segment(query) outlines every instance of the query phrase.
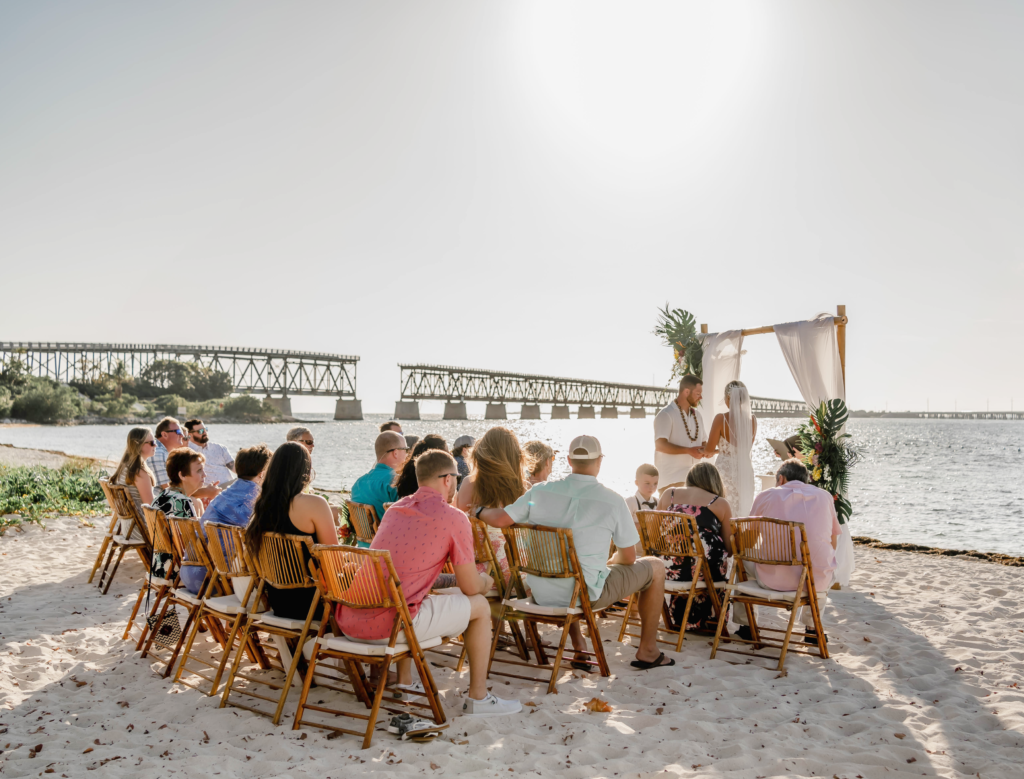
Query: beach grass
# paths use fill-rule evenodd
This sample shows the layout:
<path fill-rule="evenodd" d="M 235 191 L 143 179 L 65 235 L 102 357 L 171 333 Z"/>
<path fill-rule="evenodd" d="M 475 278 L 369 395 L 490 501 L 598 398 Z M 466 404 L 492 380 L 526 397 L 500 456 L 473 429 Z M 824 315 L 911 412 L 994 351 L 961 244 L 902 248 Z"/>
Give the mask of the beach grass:
<path fill-rule="evenodd" d="M 107 506 L 98 480 L 107 474 L 91 460 L 74 458 L 58 469 L 41 466 L 12 466 L 0 465 L 0 536 L 10 528 L 29 522 L 42 524 L 43 518 L 57 516 L 90 517 L 107 513 Z"/>

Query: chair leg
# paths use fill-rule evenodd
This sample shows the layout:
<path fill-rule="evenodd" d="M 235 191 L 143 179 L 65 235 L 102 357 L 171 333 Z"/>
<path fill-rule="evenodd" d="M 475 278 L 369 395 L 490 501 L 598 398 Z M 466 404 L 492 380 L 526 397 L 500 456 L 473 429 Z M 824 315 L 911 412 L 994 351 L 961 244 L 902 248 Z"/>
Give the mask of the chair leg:
<path fill-rule="evenodd" d="M 234 645 L 234 640 L 237 634 L 243 618 L 244 614 L 237 614 L 233 623 L 227 640 L 225 649 L 213 681 L 211 690 L 209 694 L 211 696 L 215 695 L 220 683 L 230 652 Z M 242 654 L 246 647 L 244 643 L 239 643 L 237 651 Z"/>
<path fill-rule="evenodd" d="M 87 583 L 91 584 L 102 562 L 110 543 L 110 538 L 105 535 L 93 566 Z"/>
<path fill-rule="evenodd" d="M 126 546 L 120 546 L 114 567 L 110 573 L 109 577 L 107 579 L 106 584 L 102 592 L 105 596 L 108 592 L 111 584 L 115 576 L 121 561 L 122 560 L 126 550 Z"/>
<path fill-rule="evenodd" d="M 144 596 L 150 587 L 148 579 L 144 577 L 142 585 L 127 624 L 122 640 L 127 640 L 130 634 L 130 630 L 133 625 Z"/>
<path fill-rule="evenodd" d="M 780 653 L 779 663 L 777 670 L 782 671 L 788 650 L 792 632 L 798 611 L 799 610 L 795 602 L 790 609 L 790 616 Z"/>
<path fill-rule="evenodd" d="M 183 650 L 182 659 L 175 674 L 174 681 L 175 683 L 179 682 L 184 669 L 196 635 L 198 634 L 198 630 L 203 618 L 203 606 L 199 606 L 195 620 L 188 632 L 188 636 Z"/>
<path fill-rule="evenodd" d="M 427 693 L 428 701 L 436 724 L 443 724 L 446 720 L 445 714 L 439 702 L 439 693 L 435 683 L 422 655 L 418 654 L 413 656 L 413 661 L 422 682 Z"/>
<path fill-rule="evenodd" d="M 309 663 L 295 714 L 292 730 L 296 730 L 300 729 L 303 711 L 313 680 L 316 670 L 318 655 L 317 645 L 315 645 Z M 301 647 L 297 652 L 301 655 Z"/>
<path fill-rule="evenodd" d="M 817 635 L 819 654 L 822 659 L 829 659 L 830 656 L 825 639 L 825 632 L 824 632 L 820 609 L 817 598 L 808 598 L 808 608 L 811 608 L 812 617 Z"/>
<path fill-rule="evenodd" d="M 597 627 L 595 618 L 592 612 L 587 613 L 585 610 L 584 619 L 593 648 L 601 673 L 602 677 L 606 677 L 610 676 L 610 670 L 604 650 L 600 632 Z"/>
<path fill-rule="evenodd" d="M 273 724 L 276 725 L 280 722 L 289 692 L 291 688 L 293 678 L 298 668 L 300 662 L 303 658 L 302 653 L 302 645 L 308 635 L 308 630 L 305 635 L 299 638 L 293 655 L 292 662 L 287 672 L 284 684 L 283 692 L 273 719 Z"/>
<path fill-rule="evenodd" d="M 163 674 L 163 678 L 167 678 L 170 674 L 179 656 L 186 637 L 190 632 L 193 620 L 197 619 L 198 607 L 192 606 L 188 608 L 188 616 L 182 629 L 177 643 L 169 658 L 167 665 Z"/>
<path fill-rule="evenodd" d="M 676 652 L 681 652 L 689 617 L 693 602 L 697 591 L 696 587 L 697 581 L 695 578 L 691 584 L 691 589 L 688 595 L 686 604 L 680 625 L 679 626 Z"/>
<path fill-rule="evenodd" d="M 515 642 L 521 658 L 525 662 L 529 662 L 529 652 L 527 644 L 518 621 L 511 619 L 508 623 L 509 630 L 512 635 Z M 499 621 L 499 628 L 501 623 Z"/>
<path fill-rule="evenodd" d="M 377 716 L 380 708 L 382 696 L 387 683 L 387 675 L 391 660 L 390 656 L 385 656 L 378 681 L 377 687 L 367 722 L 367 729 L 364 737 L 362 749 L 367 749 L 372 743 L 373 734 L 376 726 Z"/>
<path fill-rule="evenodd" d="M 153 643 L 157 634 L 157 630 L 149 631 L 141 651 L 141 658 L 145 658 L 150 651 Z M 156 625 L 161 625 L 170 604 L 170 599 L 165 599 L 159 614 L 156 620 Z M 160 604 L 154 604 L 154 614 Z M 164 676 L 166 677 L 166 672 Z"/>
<path fill-rule="evenodd" d="M 98 588 L 102 590 L 109 566 L 117 550 L 117 544 L 111 542 L 108 547 L 106 559 L 97 584 Z"/>
<path fill-rule="evenodd" d="M 566 642 L 569 636 L 570 628 L 574 621 L 571 615 L 567 615 L 563 626 L 559 644 L 554 658 L 551 676 L 548 687 L 548 695 L 557 691 L 557 680 L 561 662 Z"/>
<path fill-rule="evenodd" d="M 711 653 L 709 659 L 715 659 L 721 639 L 722 632 L 726 621 L 732 594 L 732 590 L 726 590 L 726 594 L 721 606 L 719 613 L 719 617 Z"/>
<path fill-rule="evenodd" d="M 240 651 L 236 652 L 229 671 L 225 683 L 224 691 L 218 708 L 224 708 L 227 704 L 228 698 L 231 691 L 232 685 L 238 671 L 244 653 Z M 249 638 L 252 623 L 247 620 L 240 636 L 240 645 L 243 647 Z M 277 724 L 276 718 L 274 724 Z"/>
<path fill-rule="evenodd" d="M 624 612 L 618 638 L 618 642 L 622 643 L 624 639 L 628 626 L 630 617 L 638 595 L 634 593 L 629 596 L 627 605 Z"/>

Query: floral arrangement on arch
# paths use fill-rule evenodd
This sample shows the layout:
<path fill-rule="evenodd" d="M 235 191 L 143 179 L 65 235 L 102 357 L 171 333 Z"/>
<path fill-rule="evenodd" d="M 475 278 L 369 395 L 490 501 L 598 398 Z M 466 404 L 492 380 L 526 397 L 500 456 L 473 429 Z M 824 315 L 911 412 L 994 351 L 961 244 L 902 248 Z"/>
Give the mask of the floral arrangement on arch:
<path fill-rule="evenodd" d="M 842 431 L 849 415 L 845 402 L 839 398 L 821 402 L 805 423 L 798 428 L 803 461 L 811 472 L 812 483 L 833 495 L 838 521 L 844 525 L 853 513 L 852 505 L 847 497 L 850 470 L 856 463 L 860 453 L 849 443 L 851 436 Z"/>
<path fill-rule="evenodd" d="M 681 309 L 670 309 L 667 303 L 664 308 L 660 309 L 657 323 L 653 333 L 663 339 L 665 344 L 673 349 L 674 360 L 672 372 L 672 378 L 678 378 L 690 373 L 702 379 L 702 367 L 703 351 L 701 335 L 698 331 L 695 317 L 688 311 Z"/>

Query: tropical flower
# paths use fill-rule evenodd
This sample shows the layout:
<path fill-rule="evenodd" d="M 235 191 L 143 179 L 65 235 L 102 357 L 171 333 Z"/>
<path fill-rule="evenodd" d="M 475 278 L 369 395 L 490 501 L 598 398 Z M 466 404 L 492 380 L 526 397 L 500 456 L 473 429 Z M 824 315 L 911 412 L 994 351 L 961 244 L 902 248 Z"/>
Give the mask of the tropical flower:
<path fill-rule="evenodd" d="M 822 472 L 820 467 L 814 470 L 813 474 L 813 478 L 816 482 L 821 480 Z"/>

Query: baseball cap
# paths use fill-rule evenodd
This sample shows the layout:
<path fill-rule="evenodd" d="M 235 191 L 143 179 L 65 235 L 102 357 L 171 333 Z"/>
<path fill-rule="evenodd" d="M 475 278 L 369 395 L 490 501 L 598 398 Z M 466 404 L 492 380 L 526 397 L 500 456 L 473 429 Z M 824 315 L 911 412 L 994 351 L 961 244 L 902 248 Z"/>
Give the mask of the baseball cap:
<path fill-rule="evenodd" d="M 600 458 L 602 455 L 601 447 L 599 441 L 593 436 L 582 435 L 573 439 L 569 447 L 569 458 L 576 460 L 590 460 Z M 587 454 L 578 453 L 578 450 L 584 450 Z"/>
<path fill-rule="evenodd" d="M 466 435 L 462 435 L 456 439 L 453 445 L 453 450 L 458 448 L 462 446 L 471 446 L 475 444 L 475 440 L 472 436 Z"/>

